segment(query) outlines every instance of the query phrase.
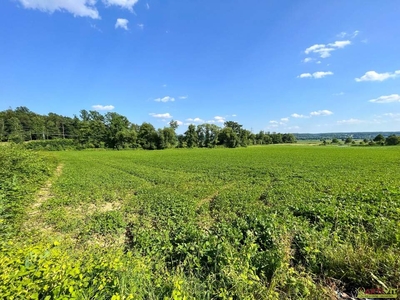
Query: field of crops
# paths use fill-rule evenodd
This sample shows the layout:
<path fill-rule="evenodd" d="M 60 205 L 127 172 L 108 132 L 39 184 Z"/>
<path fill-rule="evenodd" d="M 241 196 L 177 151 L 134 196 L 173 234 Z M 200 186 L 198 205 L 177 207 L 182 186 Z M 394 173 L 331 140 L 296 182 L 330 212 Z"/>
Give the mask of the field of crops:
<path fill-rule="evenodd" d="M 44 299 L 70 297 L 81 299 L 223 299 L 326 299 L 333 298 L 337 290 L 350 291 L 361 286 L 367 288 L 385 285 L 394 288 L 400 288 L 400 147 L 370 147 L 265 146 L 234 149 L 178 149 L 159 151 L 69 151 L 45 154 L 60 164 L 46 189 L 42 189 L 29 207 L 20 233 L 1 244 L 0 269 L 0 294 L 9 296 L 18 294 L 20 298 Z"/>

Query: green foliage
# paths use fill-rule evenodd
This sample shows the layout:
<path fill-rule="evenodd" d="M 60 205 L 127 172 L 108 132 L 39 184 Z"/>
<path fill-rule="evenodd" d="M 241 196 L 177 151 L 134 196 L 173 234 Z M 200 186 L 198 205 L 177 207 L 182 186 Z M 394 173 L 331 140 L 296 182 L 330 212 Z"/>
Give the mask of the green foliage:
<path fill-rule="evenodd" d="M 383 143 L 385 142 L 385 138 L 382 134 L 378 134 L 373 140 L 375 142 L 379 143 Z"/>
<path fill-rule="evenodd" d="M 346 289 L 376 286 L 376 276 L 389 287 L 400 287 L 399 257 L 400 253 L 400 175 L 397 166 L 400 162 L 397 147 L 346 147 L 271 146 L 233 149 L 179 149 L 167 151 L 68 151 L 54 153 L 64 165 L 63 172 L 52 188 L 52 196 L 42 206 L 43 227 L 51 228 L 51 237 L 64 237 L 60 245 L 44 242 L 37 238 L 24 242 L 25 236 L 18 237 L 13 245 L 3 243 L 0 255 L 0 293 L 17 295 L 21 298 L 36 297 L 104 299 L 193 299 L 327 299 L 336 297 L 333 283 Z"/>
<path fill-rule="evenodd" d="M 54 139 L 52 140 L 39 140 L 31 141 L 27 142 L 23 145 L 25 149 L 36 150 L 57 151 L 68 150 L 72 150 L 77 149 L 77 144 L 71 139 Z"/>
<path fill-rule="evenodd" d="M 396 145 L 400 144 L 400 136 L 392 135 L 388 137 L 387 137 L 385 142 L 387 146 L 388 145 Z"/>
<path fill-rule="evenodd" d="M 285 143 L 295 143 L 295 138 L 293 134 L 267 133 L 255 135 L 238 123 L 233 121 L 224 122 L 225 127 L 221 128 L 214 124 L 189 125 L 184 135 L 177 136 L 176 130 L 179 126 L 177 121 L 170 120 L 169 127 L 156 129 L 152 124 L 144 122 L 141 126 L 132 123 L 124 116 L 114 112 L 109 112 L 104 115 L 96 111 L 81 110 L 79 117 L 70 118 L 51 113 L 46 116 L 35 114 L 25 107 L 19 107 L 14 110 L 8 110 L 0 112 L 0 141 L 7 141 L 15 143 L 22 143 L 26 141 L 32 141 L 26 148 L 37 150 L 56 150 L 75 149 L 80 150 L 89 148 L 132 149 L 141 148 L 147 150 L 158 150 L 170 148 L 190 148 L 197 147 L 212 148 L 222 145 L 229 148 L 244 147 L 254 144 Z"/>
<path fill-rule="evenodd" d="M 30 204 L 34 197 L 34 193 L 44 181 L 51 173 L 54 162 L 39 155 L 16 146 L 2 146 L 0 150 L 0 231 L 0 238 L 4 238 L 9 235 L 17 232 L 23 219 L 24 213 L 26 206 Z"/>

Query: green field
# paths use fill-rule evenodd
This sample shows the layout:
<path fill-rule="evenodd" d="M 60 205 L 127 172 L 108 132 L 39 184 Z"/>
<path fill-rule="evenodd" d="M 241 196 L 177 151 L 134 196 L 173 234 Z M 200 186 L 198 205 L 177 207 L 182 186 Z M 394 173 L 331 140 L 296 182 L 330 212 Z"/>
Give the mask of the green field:
<path fill-rule="evenodd" d="M 47 183 L 43 180 L 18 217 L 20 232 L 9 236 L 1 243 L 0 268 L 0 295 L 19 295 L 14 299 L 70 299 L 208 299 L 332 299 L 338 290 L 351 291 L 359 287 L 367 288 L 385 285 L 392 288 L 400 288 L 400 147 L 336 147 L 284 146 L 280 145 L 231 149 L 178 149 L 159 151 L 67 151 L 41 154 L 53 173 Z"/>

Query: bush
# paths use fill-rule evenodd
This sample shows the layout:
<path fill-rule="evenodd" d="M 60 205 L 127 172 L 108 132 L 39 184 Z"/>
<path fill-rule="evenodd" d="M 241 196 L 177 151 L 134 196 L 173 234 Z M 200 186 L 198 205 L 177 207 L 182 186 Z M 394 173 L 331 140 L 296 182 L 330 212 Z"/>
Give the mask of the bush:
<path fill-rule="evenodd" d="M 0 238 L 17 231 L 17 229 L 24 213 L 24 209 L 34 197 L 34 193 L 49 176 L 54 166 L 54 162 L 39 156 L 32 152 L 23 149 L 17 146 L 5 146 L 1 148 L 0 157 L 0 188 Z"/>
<path fill-rule="evenodd" d="M 40 140 L 30 141 L 24 144 L 25 149 L 38 150 L 57 151 L 68 150 L 77 149 L 77 144 L 71 139 L 54 139 L 50 140 Z"/>

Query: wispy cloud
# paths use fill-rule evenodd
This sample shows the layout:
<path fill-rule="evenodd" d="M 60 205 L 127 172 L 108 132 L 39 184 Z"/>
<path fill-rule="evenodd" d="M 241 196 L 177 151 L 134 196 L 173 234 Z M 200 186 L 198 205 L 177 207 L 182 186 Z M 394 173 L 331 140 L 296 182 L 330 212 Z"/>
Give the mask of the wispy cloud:
<path fill-rule="evenodd" d="M 95 110 L 100 111 L 109 111 L 114 109 L 115 107 L 112 105 L 94 105 L 91 107 Z"/>
<path fill-rule="evenodd" d="M 224 123 L 226 119 L 225 117 L 219 116 L 215 116 L 214 119 L 217 123 Z"/>
<path fill-rule="evenodd" d="M 65 11 L 70 13 L 75 16 L 84 17 L 88 17 L 94 19 L 100 19 L 99 13 L 96 7 L 96 0 L 16 0 L 21 3 L 24 8 L 29 9 L 36 9 L 45 12 L 52 13 L 56 11 Z M 133 6 L 140 0 L 102 0 L 106 7 L 111 6 L 118 6 L 122 8 L 127 9 L 133 12 Z"/>
<path fill-rule="evenodd" d="M 158 113 L 160 114 L 153 113 L 148 114 L 153 117 L 158 118 L 170 119 L 173 117 L 168 113 Z"/>
<path fill-rule="evenodd" d="M 342 38 L 350 38 L 352 39 L 356 37 L 359 33 L 359 31 L 357 30 L 351 33 L 343 32 L 341 32 L 341 33 L 337 35 L 337 37 Z"/>
<path fill-rule="evenodd" d="M 162 98 L 157 98 L 153 101 L 160 102 L 171 102 L 175 101 L 175 98 L 168 96 L 166 96 Z"/>
<path fill-rule="evenodd" d="M 296 77 L 299 78 L 308 78 L 312 77 L 312 74 L 310 73 L 303 73 L 298 76 Z"/>
<path fill-rule="evenodd" d="M 144 28 L 144 24 L 137 24 L 137 25 L 142 31 Z"/>
<path fill-rule="evenodd" d="M 306 63 L 313 61 L 313 58 L 308 57 L 304 59 L 303 62 Z"/>
<path fill-rule="evenodd" d="M 189 118 L 185 120 L 187 121 L 197 123 L 203 123 L 204 121 L 204 120 L 198 117 L 194 118 Z"/>
<path fill-rule="evenodd" d="M 131 11 L 133 11 L 133 8 L 136 3 L 138 3 L 139 0 L 103 0 L 103 3 L 107 6 L 112 6 L 112 5 L 121 7 L 122 8 L 127 9 Z M 97 1 L 89 0 L 87 1 L 91 2 L 95 2 Z M 74 1 L 69 1 L 72 2 Z"/>
<path fill-rule="evenodd" d="M 383 96 L 377 97 L 379 98 L 369 100 L 369 102 L 376 103 L 389 103 L 400 102 L 400 95 L 398 94 L 390 94 L 392 95 Z"/>
<path fill-rule="evenodd" d="M 188 96 L 180 96 L 179 99 L 184 100 L 188 98 Z"/>
<path fill-rule="evenodd" d="M 383 116 L 387 116 L 392 118 L 396 118 L 400 117 L 400 113 L 387 113 L 383 114 Z"/>
<path fill-rule="evenodd" d="M 307 116 L 301 114 L 293 113 L 291 116 L 291 117 L 296 118 L 307 118 Z"/>
<path fill-rule="evenodd" d="M 341 125 L 344 124 L 359 124 L 364 122 L 363 120 L 351 118 L 351 119 L 337 121 L 337 124 Z"/>
<path fill-rule="evenodd" d="M 309 114 L 312 116 L 328 116 L 333 114 L 334 113 L 328 110 L 320 110 L 318 111 L 314 111 Z"/>
<path fill-rule="evenodd" d="M 330 71 L 326 72 L 318 71 L 320 72 L 315 72 L 311 74 L 312 73 L 305 73 L 301 74 L 296 78 L 313 78 L 318 79 L 331 75 L 335 74 L 334 73 Z"/>
<path fill-rule="evenodd" d="M 331 52 L 345 47 L 351 44 L 351 41 L 347 40 L 343 40 L 345 41 L 336 41 L 332 43 L 326 44 L 316 44 L 309 47 L 304 51 L 305 54 L 309 54 L 313 53 L 317 55 L 322 58 L 326 58 L 331 56 Z"/>
<path fill-rule="evenodd" d="M 333 114 L 333 112 L 329 110 L 319 110 L 317 111 L 313 111 L 308 114 L 310 115 L 306 115 L 294 113 L 291 116 L 291 117 L 296 118 L 307 118 L 319 116 L 328 116 Z M 281 120 L 283 120 L 282 118 Z"/>
<path fill-rule="evenodd" d="M 283 122 L 288 122 L 289 120 L 289 118 L 285 117 L 287 118 L 281 118 L 280 120 Z"/>
<path fill-rule="evenodd" d="M 150 6 L 147 2 L 146 4 L 146 8 L 149 9 L 150 9 Z"/>
<path fill-rule="evenodd" d="M 117 28 L 121 28 L 127 30 L 128 30 L 128 25 L 129 21 L 127 20 L 128 19 L 118 18 L 115 25 L 116 30 Z"/>
<path fill-rule="evenodd" d="M 67 0 L 18 0 L 24 8 L 31 9 L 36 9 L 45 12 L 52 13 L 56 11 L 67 11 L 75 16 L 84 17 L 89 17 L 95 19 L 100 19 L 100 16 L 96 7 L 95 6 L 96 1 L 90 0 L 73 0 L 75 1 Z"/>
<path fill-rule="evenodd" d="M 382 73 L 378 73 L 375 71 L 370 71 L 366 72 L 363 76 L 359 78 L 355 78 L 355 81 L 359 82 L 366 81 L 383 81 L 390 78 L 395 78 L 400 76 L 400 70 L 396 70 L 398 71 Z"/>

